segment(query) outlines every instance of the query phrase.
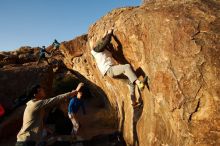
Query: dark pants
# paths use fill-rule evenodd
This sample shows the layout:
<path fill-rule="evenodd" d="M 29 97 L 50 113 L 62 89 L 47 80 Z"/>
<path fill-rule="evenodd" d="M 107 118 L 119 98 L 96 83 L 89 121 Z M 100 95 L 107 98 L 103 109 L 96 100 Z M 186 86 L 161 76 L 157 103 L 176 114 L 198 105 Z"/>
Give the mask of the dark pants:
<path fill-rule="evenodd" d="M 23 142 L 16 142 L 15 146 L 35 146 L 36 144 L 36 142 L 34 141 L 25 141 Z"/>
<path fill-rule="evenodd" d="M 44 56 L 46 55 L 41 55 L 38 60 L 37 65 L 39 64 L 41 60 L 46 60 L 46 61 L 49 65 L 48 59 Z"/>

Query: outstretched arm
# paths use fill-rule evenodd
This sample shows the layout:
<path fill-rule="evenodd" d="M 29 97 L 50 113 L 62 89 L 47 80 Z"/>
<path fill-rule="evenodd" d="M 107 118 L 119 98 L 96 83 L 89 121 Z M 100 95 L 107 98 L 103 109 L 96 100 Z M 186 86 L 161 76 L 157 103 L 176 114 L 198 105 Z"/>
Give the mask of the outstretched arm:
<path fill-rule="evenodd" d="M 76 90 L 77 91 L 79 91 L 84 85 L 84 83 L 80 82 L 77 87 Z"/>
<path fill-rule="evenodd" d="M 95 46 L 93 50 L 96 52 L 101 52 L 105 50 L 106 45 L 110 43 L 113 30 L 111 30 L 107 32 L 107 36 L 106 34 L 103 39 L 101 41 L 97 46 Z"/>
<path fill-rule="evenodd" d="M 62 101 L 70 96 L 71 97 L 75 96 L 77 93 L 77 91 L 73 90 L 74 91 L 63 94 L 57 96 L 52 98 L 42 100 L 38 102 L 38 107 L 41 108 L 45 108 L 52 107 Z"/>
<path fill-rule="evenodd" d="M 72 99 L 76 94 L 77 96 L 77 94 L 82 87 L 83 85 L 84 87 L 84 83 L 80 82 L 75 90 L 72 90 L 72 95 L 74 96 L 69 96 L 67 97 L 69 100 Z"/>

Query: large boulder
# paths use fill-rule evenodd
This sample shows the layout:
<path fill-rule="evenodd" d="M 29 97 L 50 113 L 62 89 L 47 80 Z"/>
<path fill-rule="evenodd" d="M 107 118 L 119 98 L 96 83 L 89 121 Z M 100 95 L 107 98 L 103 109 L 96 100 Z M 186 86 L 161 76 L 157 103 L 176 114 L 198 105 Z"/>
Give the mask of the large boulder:
<path fill-rule="evenodd" d="M 90 27 L 88 35 L 88 43 L 83 43 L 77 47 L 71 47 L 72 42 L 64 48 L 74 53 L 66 53 L 65 56 L 68 56 L 68 67 L 77 71 L 86 78 L 102 89 L 101 95 L 106 94 L 111 104 L 118 112 L 120 120 L 119 127 L 123 132 L 127 145 L 133 145 L 138 144 L 142 146 L 151 145 L 216 145 L 220 143 L 219 125 L 220 121 L 219 111 L 220 83 L 219 79 L 220 73 L 220 17 L 219 12 L 220 6 L 219 2 L 210 0 L 189 0 L 185 1 L 156 1 L 137 7 L 122 8 L 114 10 L 102 18 Z M 134 111 L 131 105 L 127 83 L 124 79 L 114 79 L 101 75 L 93 58 L 90 52 L 89 44 L 96 43 L 112 25 L 114 28 L 114 37 L 111 42 L 114 48 L 113 55 L 119 63 L 130 63 L 136 72 L 142 76 L 147 75 L 149 78 L 149 90 L 146 88 L 141 94 L 144 104 L 143 108 L 138 111 Z M 79 54 L 75 52 L 82 52 L 79 56 L 75 54 Z M 87 40 L 85 37 L 83 42 Z"/>

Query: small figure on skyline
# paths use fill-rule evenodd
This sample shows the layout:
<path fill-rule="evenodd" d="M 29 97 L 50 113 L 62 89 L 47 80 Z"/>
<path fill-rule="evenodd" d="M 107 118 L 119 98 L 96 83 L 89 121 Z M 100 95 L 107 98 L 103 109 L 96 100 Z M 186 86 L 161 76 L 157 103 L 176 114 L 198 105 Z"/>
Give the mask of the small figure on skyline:
<path fill-rule="evenodd" d="M 60 44 L 55 38 L 53 44 L 52 42 L 53 49 L 52 54 L 55 50 L 59 49 L 60 45 Z"/>
<path fill-rule="evenodd" d="M 51 53 L 47 52 L 45 46 L 42 46 L 42 48 L 40 48 L 39 58 L 37 64 L 37 65 L 41 62 L 39 61 L 45 60 L 46 60 L 46 61 L 48 64 L 49 65 L 48 59 L 47 58 L 45 54 L 47 54 L 45 53 L 49 54 Z"/>

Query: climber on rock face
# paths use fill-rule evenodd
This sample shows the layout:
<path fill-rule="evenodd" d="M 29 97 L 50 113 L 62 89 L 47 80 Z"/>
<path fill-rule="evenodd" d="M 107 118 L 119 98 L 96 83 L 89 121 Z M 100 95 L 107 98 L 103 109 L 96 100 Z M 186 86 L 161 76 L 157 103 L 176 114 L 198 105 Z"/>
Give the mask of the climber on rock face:
<path fill-rule="evenodd" d="M 128 77 L 129 81 L 130 81 L 129 85 L 130 89 L 130 94 L 132 102 L 133 107 L 135 107 L 141 103 L 139 103 L 137 102 L 135 96 L 135 83 L 141 91 L 144 87 L 144 82 L 141 82 L 137 77 L 133 71 L 130 65 L 131 64 L 116 64 L 115 61 L 112 56 L 111 52 L 106 49 L 107 45 L 110 43 L 112 35 L 113 35 L 113 28 L 111 28 L 111 29 L 107 31 L 103 38 L 95 45 L 93 45 L 91 41 L 90 46 L 92 49 L 91 53 L 94 57 L 96 61 L 98 67 L 103 76 L 107 75 L 110 77 L 115 77 L 120 75 L 123 74 Z"/>
<path fill-rule="evenodd" d="M 38 65 L 39 64 L 41 60 L 47 60 L 45 61 L 49 64 L 48 60 L 45 55 L 45 53 L 49 54 L 51 53 L 47 52 L 45 46 L 42 46 L 42 48 L 40 48 L 40 52 L 39 57 L 37 64 Z"/>
<path fill-rule="evenodd" d="M 52 54 L 55 50 L 59 49 L 60 45 L 60 44 L 55 38 L 53 44 L 52 42 L 53 49 Z"/>
<path fill-rule="evenodd" d="M 82 97 L 83 97 L 83 91 L 85 88 L 84 84 L 83 83 L 79 83 L 76 89 L 77 93 L 78 94 L 73 97 L 70 97 L 70 100 L 68 108 L 68 115 L 71 121 L 73 126 L 71 134 L 74 136 L 76 136 L 80 127 L 79 126 L 79 121 L 77 119 L 77 115 L 78 111 L 82 106 L 82 110 L 84 115 L 86 114 L 84 104 Z"/>
<path fill-rule="evenodd" d="M 24 112 L 23 119 L 23 124 L 21 129 L 17 135 L 17 139 L 16 146 L 34 146 L 40 142 L 41 137 L 44 124 L 43 122 L 46 111 L 48 111 L 48 108 L 51 108 L 63 101 L 68 97 L 74 97 L 77 93 L 76 89 L 68 93 L 62 94 L 52 98 L 47 99 L 43 99 L 45 98 L 45 90 L 40 85 L 36 85 L 32 87 L 29 96 L 33 98 L 28 102 Z"/>

